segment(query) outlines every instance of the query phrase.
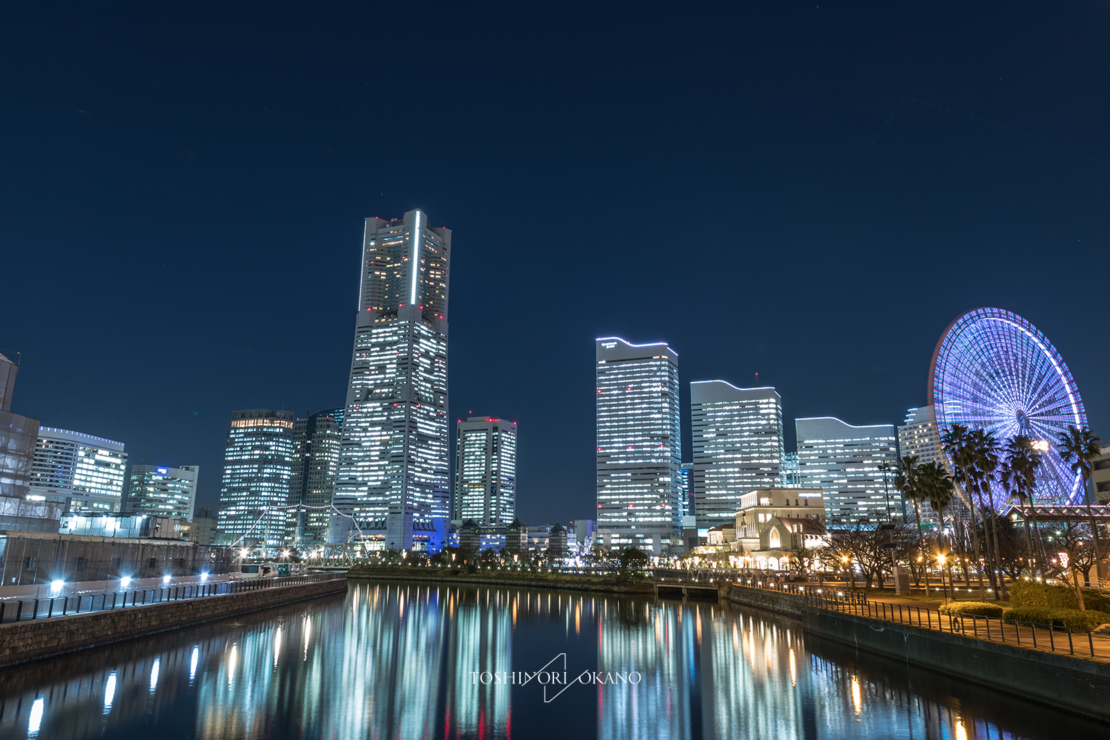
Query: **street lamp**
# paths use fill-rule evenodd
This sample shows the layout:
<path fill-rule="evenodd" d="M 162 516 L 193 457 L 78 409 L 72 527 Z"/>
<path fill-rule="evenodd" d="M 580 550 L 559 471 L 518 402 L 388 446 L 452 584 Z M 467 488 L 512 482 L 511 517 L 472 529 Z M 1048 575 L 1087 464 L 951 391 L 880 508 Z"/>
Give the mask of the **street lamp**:
<path fill-rule="evenodd" d="M 945 600 L 948 601 L 948 592 L 947 585 L 944 578 L 944 573 L 946 561 L 946 555 L 942 553 L 938 553 L 936 556 L 941 575 L 942 587 L 944 588 Z"/>

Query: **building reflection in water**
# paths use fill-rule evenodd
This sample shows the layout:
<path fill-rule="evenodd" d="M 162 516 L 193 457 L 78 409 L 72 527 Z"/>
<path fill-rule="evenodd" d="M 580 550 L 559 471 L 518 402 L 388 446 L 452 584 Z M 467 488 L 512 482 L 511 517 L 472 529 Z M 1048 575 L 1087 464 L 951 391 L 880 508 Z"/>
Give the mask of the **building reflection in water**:
<path fill-rule="evenodd" d="M 909 676 L 904 666 L 861 656 L 801 635 L 796 622 L 717 605 L 629 599 L 513 589 L 383 583 L 352 585 L 345 600 L 318 600 L 88 652 L 0 671 L 0 738 L 149 738 L 153 733 L 215 740 L 225 738 L 484 738 L 594 736 L 608 740 L 639 738 L 981 738 L 1052 737 L 1065 724 L 1096 737 L 1097 731 L 1051 712 L 974 687 L 962 687 L 956 700 L 949 684 L 923 671 Z M 567 656 L 567 671 L 572 679 L 586 669 L 614 676 L 639 673 L 639 682 L 570 687 L 548 705 L 541 686 L 477 681 L 477 675 L 536 670 L 563 651 Z"/>

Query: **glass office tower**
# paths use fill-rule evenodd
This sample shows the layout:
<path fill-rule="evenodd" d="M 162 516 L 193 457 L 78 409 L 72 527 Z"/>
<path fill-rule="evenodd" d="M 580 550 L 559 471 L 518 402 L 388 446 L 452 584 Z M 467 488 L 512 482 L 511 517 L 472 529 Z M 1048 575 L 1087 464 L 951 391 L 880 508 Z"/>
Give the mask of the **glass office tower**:
<path fill-rule="evenodd" d="M 328 540 L 341 543 L 362 535 L 370 548 L 440 550 L 450 511 L 448 396 L 447 382 L 448 296 L 451 230 L 430 227 L 425 213 L 416 209 L 395 220 L 368 218 L 365 223 L 358 314 L 333 504 L 359 523 L 353 532 L 348 519 L 333 517 Z"/>
<path fill-rule="evenodd" d="M 723 380 L 691 382 L 691 409 L 695 488 L 695 512 L 698 530 L 733 523 L 742 495 L 756 489 L 777 487 L 780 483 L 784 452 L 781 398 L 774 388 L 739 389 Z"/>
<path fill-rule="evenodd" d="M 255 409 L 234 412 L 228 424 L 218 518 L 220 530 L 235 539 L 245 535 L 244 544 L 261 544 L 271 556 L 283 545 L 286 514 L 285 509 L 289 495 L 292 463 L 294 414 L 284 410 Z"/>
<path fill-rule="evenodd" d="M 894 425 L 853 426 L 831 417 L 796 419 L 799 471 L 802 488 L 821 488 L 825 494 L 826 517 L 830 527 L 885 523 L 901 517 L 900 498 L 880 467 L 882 463 L 894 464 L 897 458 Z"/>
<path fill-rule="evenodd" d="M 286 544 L 304 548 L 326 541 L 331 512 L 330 506 L 337 474 L 343 409 L 328 409 L 309 414 L 295 421 L 293 430 L 294 448 L 285 537 Z"/>
<path fill-rule="evenodd" d="M 199 475 L 199 466 L 187 466 L 173 467 L 149 465 L 133 465 L 131 470 L 126 509 L 128 513 L 175 517 L 180 517 L 192 521 L 195 501 L 196 487 Z"/>
<path fill-rule="evenodd" d="M 490 417 L 471 417 L 457 422 L 454 519 L 471 520 L 484 527 L 510 525 L 515 517 L 516 483 L 517 423 Z"/>
<path fill-rule="evenodd" d="M 603 548 L 614 549 L 633 546 L 653 555 L 666 555 L 681 548 L 681 444 L 677 354 L 664 343 L 633 345 L 620 338 L 596 339 L 597 499 L 597 529 Z"/>

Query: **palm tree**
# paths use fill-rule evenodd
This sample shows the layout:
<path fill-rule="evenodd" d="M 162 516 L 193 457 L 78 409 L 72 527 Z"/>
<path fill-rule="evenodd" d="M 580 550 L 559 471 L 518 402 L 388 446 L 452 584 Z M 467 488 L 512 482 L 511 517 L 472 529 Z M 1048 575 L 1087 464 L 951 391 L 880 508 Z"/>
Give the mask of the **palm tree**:
<path fill-rule="evenodd" d="M 938 518 L 938 543 L 943 535 L 944 512 L 950 504 L 954 494 L 954 483 L 943 466 L 933 460 L 921 466 L 918 471 L 920 488 L 924 498 L 928 500 Z M 951 573 L 949 564 L 949 582 L 951 585 Z M 943 587 L 943 572 L 941 578 Z M 946 549 L 951 550 L 950 545 Z"/>
<path fill-rule="evenodd" d="M 919 507 L 919 502 L 922 498 L 922 493 L 919 482 L 918 456 L 906 456 L 899 459 L 895 466 L 895 476 L 894 480 L 895 486 L 903 495 L 903 499 L 909 499 L 913 503 L 919 536 L 919 542 L 923 551 L 924 544 Z M 928 579 L 926 566 L 925 585 L 925 593 L 928 597 Z"/>
<path fill-rule="evenodd" d="M 998 566 L 1000 562 L 996 522 L 991 489 L 991 482 L 999 464 L 999 442 L 992 432 L 980 428 L 971 431 L 969 436 L 972 444 L 974 478 L 987 540 L 988 559 L 991 563 L 991 581 L 995 591 L 995 599 L 1002 599 L 1005 594 L 1004 576 Z M 987 514 L 988 510 L 990 528 L 987 528 L 988 519 Z"/>
<path fill-rule="evenodd" d="M 942 442 L 947 455 L 952 464 L 954 482 L 958 489 L 962 488 L 963 493 L 961 497 L 968 505 L 972 517 L 971 530 L 979 591 L 979 598 L 983 599 L 983 581 L 975 513 L 975 503 L 972 492 L 974 460 L 969 427 L 954 422 L 942 436 Z"/>
<path fill-rule="evenodd" d="M 919 476 L 920 486 L 926 499 L 937 513 L 938 519 L 943 525 L 944 511 L 950 506 L 954 493 L 954 484 L 944 467 L 936 462 L 929 462 L 919 467 Z"/>
<path fill-rule="evenodd" d="M 1023 518 L 1028 544 L 1030 559 L 1035 557 L 1029 520 L 1033 517 L 1034 497 L 1036 485 L 1036 472 L 1042 461 L 1041 455 L 1033 446 L 1033 439 L 1024 435 L 1015 435 L 1005 444 L 1003 461 L 1000 471 L 1000 477 L 1003 484 L 1020 503 L 1028 506 L 1028 514 Z M 1042 562 L 1046 561 L 1041 542 Z"/>
<path fill-rule="evenodd" d="M 1100 544 L 1097 526 L 1095 522 L 1087 489 L 1091 476 L 1094 459 L 1101 455 L 1101 439 L 1093 434 L 1087 426 L 1081 429 L 1070 425 L 1066 431 L 1058 435 L 1061 456 L 1065 462 L 1071 462 L 1071 468 L 1073 472 L 1081 475 L 1084 486 L 1084 496 L 1093 537 L 1096 581 L 1099 577 L 1099 565 L 1101 558 Z"/>

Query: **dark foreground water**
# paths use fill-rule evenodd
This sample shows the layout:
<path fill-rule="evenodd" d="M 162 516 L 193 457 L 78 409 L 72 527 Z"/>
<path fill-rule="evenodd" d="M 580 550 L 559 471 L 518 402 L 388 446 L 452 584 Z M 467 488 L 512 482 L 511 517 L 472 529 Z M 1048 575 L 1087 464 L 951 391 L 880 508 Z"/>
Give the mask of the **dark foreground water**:
<path fill-rule="evenodd" d="M 0 738 L 212 738 L 299 738 L 403 740 L 409 738 L 767 738 L 1104 738 L 1109 728 L 986 689 L 803 636 L 796 622 L 760 612 L 705 604 L 642 600 L 539 590 L 353 582 L 349 593 L 20 667 L 0 670 Z"/>

